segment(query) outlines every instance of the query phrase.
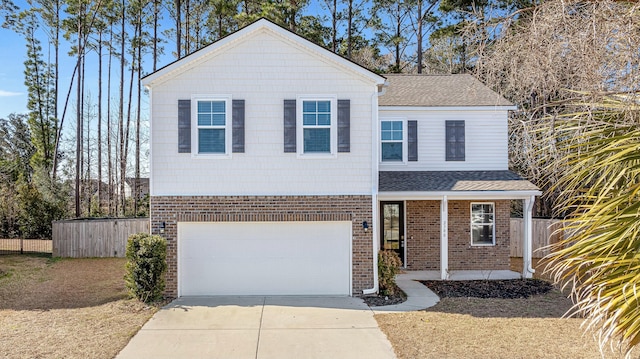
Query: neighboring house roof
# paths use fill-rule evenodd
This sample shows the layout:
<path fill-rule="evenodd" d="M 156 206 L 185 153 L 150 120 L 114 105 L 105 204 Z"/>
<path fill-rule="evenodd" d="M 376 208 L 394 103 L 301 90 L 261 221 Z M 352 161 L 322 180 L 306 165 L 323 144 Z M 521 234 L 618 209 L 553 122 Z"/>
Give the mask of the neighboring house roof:
<path fill-rule="evenodd" d="M 419 75 L 397 74 L 384 74 L 388 84 L 386 91 L 379 99 L 379 106 L 410 106 L 433 107 L 461 107 L 484 106 L 512 106 L 514 105 L 469 74 L 446 75 Z"/>
<path fill-rule="evenodd" d="M 141 178 L 137 178 L 137 185 L 142 187 L 143 186 L 149 187 L 149 178 L 145 177 L 139 177 Z M 128 185 L 132 186 L 135 184 L 136 180 L 136 178 L 132 177 L 127 177 L 126 176 L 125 181 Z"/>
<path fill-rule="evenodd" d="M 535 185 L 510 171 L 381 171 L 379 174 L 379 192 L 413 192 L 466 191 L 535 191 L 539 190 Z"/>
<path fill-rule="evenodd" d="M 354 62 L 332 52 L 300 36 L 295 33 L 276 24 L 264 18 L 262 18 L 188 55 L 169 64 L 142 78 L 142 84 L 146 86 L 151 86 L 158 82 L 162 82 L 168 76 L 174 76 L 211 57 L 218 49 L 226 47 L 254 33 L 261 31 L 268 31 L 299 46 L 308 51 L 334 64 L 370 79 L 380 86 L 385 85 L 385 78 L 366 68 Z"/>

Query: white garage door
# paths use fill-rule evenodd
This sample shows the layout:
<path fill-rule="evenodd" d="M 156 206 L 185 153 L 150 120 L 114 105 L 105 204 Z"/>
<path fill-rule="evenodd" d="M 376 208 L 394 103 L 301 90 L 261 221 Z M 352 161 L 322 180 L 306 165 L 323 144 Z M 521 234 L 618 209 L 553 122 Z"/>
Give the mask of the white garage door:
<path fill-rule="evenodd" d="M 178 226 L 178 276 L 179 296 L 214 295 L 350 295 L 351 281 L 351 222 L 226 222 L 206 223 L 180 222 Z"/>

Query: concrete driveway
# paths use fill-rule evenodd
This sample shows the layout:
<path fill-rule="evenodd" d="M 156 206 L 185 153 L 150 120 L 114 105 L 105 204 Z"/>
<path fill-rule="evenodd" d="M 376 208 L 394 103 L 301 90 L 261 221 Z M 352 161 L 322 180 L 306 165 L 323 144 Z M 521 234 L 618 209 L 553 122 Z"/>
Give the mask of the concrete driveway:
<path fill-rule="evenodd" d="M 386 337 L 380 330 L 369 307 L 360 299 L 347 297 L 195 297 L 177 299 L 162 309 L 151 318 L 115 359 L 172 358 L 276 359 L 299 358 L 343 358 L 390 359 L 395 358 L 392 347 Z"/>

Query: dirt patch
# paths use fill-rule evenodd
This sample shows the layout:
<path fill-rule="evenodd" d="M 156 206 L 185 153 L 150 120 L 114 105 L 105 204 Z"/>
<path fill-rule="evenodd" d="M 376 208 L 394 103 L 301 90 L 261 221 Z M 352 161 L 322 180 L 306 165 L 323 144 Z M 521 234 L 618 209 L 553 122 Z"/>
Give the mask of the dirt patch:
<path fill-rule="evenodd" d="M 7 358 L 113 358 L 148 319 L 157 311 L 156 307 L 145 305 L 135 300 L 128 299 L 123 279 L 125 259 L 117 258 L 95 259 L 67 259 L 59 260 L 41 257 L 21 256 L 1 256 L 0 261 L 0 270 L 12 272 L 10 277 L 0 277 L 0 338 L 0 353 Z"/>
<path fill-rule="evenodd" d="M 363 297 L 364 302 L 371 307 L 381 306 L 394 305 L 402 303 L 407 300 L 407 295 L 398 287 L 396 287 L 395 294 L 391 296 L 387 295 L 372 295 Z"/>
<path fill-rule="evenodd" d="M 563 318 L 564 313 L 571 308 L 572 302 L 558 291 L 554 289 L 545 294 L 532 296 L 526 299 L 474 298 L 460 297 L 444 298 L 435 306 L 423 311 L 387 314 L 377 314 L 375 317 L 380 327 L 390 340 L 399 359 L 468 359 L 485 358 L 500 359 L 525 358 L 548 359 L 556 358 L 607 359 L 620 359 L 624 357 L 621 352 L 613 352 L 607 347 L 602 357 L 595 337 L 589 333 L 585 334 L 580 327 L 582 320 L 578 318 Z"/>
<path fill-rule="evenodd" d="M 537 279 L 516 279 L 514 280 L 483 280 L 461 281 L 439 281 L 429 280 L 420 282 L 432 290 L 441 298 L 448 297 L 464 297 L 487 298 L 500 298 L 504 299 L 527 298 L 536 295 L 547 293 L 554 288 L 549 282 Z"/>

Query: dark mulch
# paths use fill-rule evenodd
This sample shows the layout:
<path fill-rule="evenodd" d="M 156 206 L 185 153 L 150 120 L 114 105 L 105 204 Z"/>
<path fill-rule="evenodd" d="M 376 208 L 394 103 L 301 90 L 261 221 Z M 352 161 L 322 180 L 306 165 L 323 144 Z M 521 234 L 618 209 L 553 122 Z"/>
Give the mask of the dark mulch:
<path fill-rule="evenodd" d="M 392 305 L 399 304 L 407 300 L 407 296 L 400 288 L 396 287 L 395 295 L 391 296 L 378 294 L 378 295 L 365 296 L 363 299 L 367 305 L 371 307 L 380 306 Z"/>
<path fill-rule="evenodd" d="M 504 299 L 527 298 L 534 295 L 544 294 L 548 292 L 553 288 L 552 284 L 546 281 L 537 279 L 515 279 L 513 280 L 483 280 L 461 281 L 438 281 L 428 280 L 420 282 L 432 290 L 441 298 L 448 297 L 465 297 L 488 298 L 500 298 Z"/>

